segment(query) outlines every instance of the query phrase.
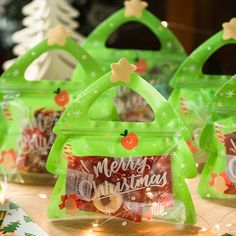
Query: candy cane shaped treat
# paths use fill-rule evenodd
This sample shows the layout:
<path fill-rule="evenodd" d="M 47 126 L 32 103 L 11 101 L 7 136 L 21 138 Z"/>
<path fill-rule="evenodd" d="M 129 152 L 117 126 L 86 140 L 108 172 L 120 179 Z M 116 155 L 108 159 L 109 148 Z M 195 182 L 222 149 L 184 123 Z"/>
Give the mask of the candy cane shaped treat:
<path fill-rule="evenodd" d="M 63 150 L 65 158 L 67 159 L 69 167 L 70 166 L 74 166 L 74 158 L 72 154 L 72 146 L 70 144 L 67 144 L 64 146 L 64 150 Z"/>
<path fill-rule="evenodd" d="M 11 120 L 13 120 L 12 115 L 12 113 L 10 109 L 9 108 L 9 103 L 10 102 L 6 101 L 2 103 L 3 107 L 3 113 L 7 120 L 13 121 Z"/>
<path fill-rule="evenodd" d="M 232 144 L 233 148 L 230 149 L 232 152 L 236 154 L 236 145 L 233 139 L 230 139 L 230 143 Z"/>
<path fill-rule="evenodd" d="M 215 123 L 214 127 L 215 127 L 217 139 L 223 144 L 225 144 L 225 136 L 223 132 L 222 131 L 223 126 L 221 124 L 217 123 Z"/>
<path fill-rule="evenodd" d="M 181 96 L 180 99 L 180 104 L 181 110 L 184 115 L 189 115 L 189 111 L 188 107 L 186 103 L 186 97 L 185 96 Z"/>

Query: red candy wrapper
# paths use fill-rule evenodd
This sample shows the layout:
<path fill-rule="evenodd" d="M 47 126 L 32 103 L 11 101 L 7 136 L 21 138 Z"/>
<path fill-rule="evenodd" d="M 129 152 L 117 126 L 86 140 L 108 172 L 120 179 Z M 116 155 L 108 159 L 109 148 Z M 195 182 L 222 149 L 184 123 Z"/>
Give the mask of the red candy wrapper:
<path fill-rule="evenodd" d="M 71 157 L 68 166 L 66 188 L 66 196 L 77 196 L 76 200 L 80 201 L 80 205 L 77 206 L 78 210 L 96 212 L 100 212 L 104 214 L 118 217 L 132 221 L 138 222 L 142 221 L 144 207 L 151 206 L 154 215 L 158 215 L 157 204 L 162 203 L 162 209 L 173 206 L 172 191 L 171 169 L 169 156 L 154 156 L 118 158 L 91 156 L 89 157 Z"/>

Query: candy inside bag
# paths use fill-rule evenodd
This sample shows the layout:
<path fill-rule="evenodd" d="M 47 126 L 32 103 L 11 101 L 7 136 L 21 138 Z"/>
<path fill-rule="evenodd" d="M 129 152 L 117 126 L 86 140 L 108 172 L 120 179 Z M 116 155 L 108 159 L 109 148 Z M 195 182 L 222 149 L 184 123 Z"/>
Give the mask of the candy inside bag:
<path fill-rule="evenodd" d="M 149 221 L 154 222 L 160 220 L 169 222 L 193 224 L 196 219 L 195 210 L 184 178 L 194 178 L 197 174 L 194 160 L 182 135 L 188 136 L 188 132 L 182 121 L 164 98 L 149 84 L 139 76 L 132 73 L 136 67 L 123 58 L 117 63 L 111 64 L 112 72 L 105 75 L 91 85 L 80 94 L 66 110 L 59 120 L 54 128 L 57 138 L 51 150 L 47 163 L 47 170 L 59 176 L 51 197 L 48 210 L 48 216 L 52 219 L 67 219 L 76 218 L 80 229 L 84 229 L 94 224 L 98 225 L 99 230 L 103 230 L 104 225 L 112 225 L 119 220 L 121 225 L 125 220 L 129 224 L 135 223 L 144 224 Z M 116 86 L 128 87 L 143 96 L 152 109 L 155 117 L 154 122 L 127 122 L 92 120 L 88 114 L 91 106 L 102 93 Z M 79 109 L 81 113 L 80 117 L 76 117 L 72 114 Z M 117 234 L 120 228 L 114 226 Z"/>
<path fill-rule="evenodd" d="M 224 29 L 211 37 L 194 51 L 183 63 L 178 69 L 170 83 L 174 90 L 169 99 L 170 103 L 174 107 L 184 120 L 186 124 L 189 128 L 192 135 L 192 138 L 187 142 L 192 152 L 196 158 L 196 162 L 201 166 L 200 170 L 207 159 L 207 153 L 202 149 L 201 149 L 199 144 L 201 133 L 206 124 L 209 117 L 209 113 L 207 109 L 207 105 L 221 86 L 230 79 L 230 75 L 203 74 L 203 69 L 204 65 L 210 56 L 218 50 L 228 44 L 235 44 L 236 42 L 235 38 L 231 37 L 225 37 L 227 30 L 224 25 L 229 23 L 224 23 L 223 26 Z"/>
<path fill-rule="evenodd" d="M 54 126 L 58 119 L 73 99 L 75 95 L 79 93 L 87 86 L 102 75 L 102 71 L 97 64 L 86 51 L 76 44 L 74 40 L 62 33 L 61 37 L 64 38 L 64 45 L 59 45 L 56 40 L 53 44 L 49 44 L 50 37 L 30 50 L 24 55 L 18 58 L 12 66 L 1 75 L 0 85 L 1 129 L 6 130 L 1 135 L 0 141 L 2 141 L 0 152 L 1 164 L 7 171 L 10 180 L 43 184 L 49 182 L 55 178 L 46 170 L 46 163 L 49 152 L 56 136 L 52 131 Z M 61 50 L 73 56 L 81 65 L 76 68 L 76 73 L 71 80 L 67 81 L 44 80 L 40 81 L 26 81 L 24 77 L 25 71 L 32 62 L 44 53 L 48 52 L 51 50 Z M 114 105 L 107 99 L 103 98 L 107 96 L 112 97 L 114 93 L 110 92 L 109 94 L 105 94 L 98 102 L 102 102 L 107 108 L 104 114 L 100 109 L 97 113 L 96 103 L 91 112 L 95 116 L 99 116 L 106 119 L 115 114 L 114 110 Z M 80 115 L 78 111 L 75 115 Z M 42 181 L 41 177 L 46 180 Z M 51 30 L 58 30 L 56 28 Z"/>
<path fill-rule="evenodd" d="M 227 199 L 236 197 L 236 118 L 235 114 L 236 108 L 236 77 L 234 76 L 220 89 L 214 97 L 209 105 L 209 111 L 211 116 L 201 136 L 201 147 L 209 153 L 209 157 L 203 171 L 198 188 L 200 195 L 207 198 L 225 198 Z"/>

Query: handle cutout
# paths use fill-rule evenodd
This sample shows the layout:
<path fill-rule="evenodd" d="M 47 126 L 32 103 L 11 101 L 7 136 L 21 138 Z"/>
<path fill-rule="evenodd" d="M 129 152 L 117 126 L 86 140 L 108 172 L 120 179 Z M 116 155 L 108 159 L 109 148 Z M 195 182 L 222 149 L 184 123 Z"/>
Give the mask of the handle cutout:
<path fill-rule="evenodd" d="M 106 47 L 108 48 L 123 49 L 133 49 L 146 50 L 159 51 L 161 48 L 161 43 L 159 39 L 148 27 L 141 23 L 137 22 L 129 22 L 124 24 L 114 31 L 108 38 L 106 42 Z"/>
<path fill-rule="evenodd" d="M 106 97 L 106 94 L 112 94 L 113 88 L 109 90 L 98 98 L 92 105 L 89 110 L 88 115 L 90 120 L 97 121 L 102 121 L 108 117 L 112 117 L 108 115 L 115 112 L 107 110 L 112 107 L 116 108 L 117 115 L 113 115 L 111 121 L 115 121 L 119 120 L 121 122 L 150 122 L 154 121 L 155 117 L 154 113 L 152 109 L 148 103 L 140 94 L 129 88 L 125 87 L 118 86 L 115 87 L 117 96 L 112 99 L 112 97 Z M 104 98 L 103 107 L 94 107 L 100 104 L 96 102 L 103 96 Z M 100 111 L 99 118 L 93 117 L 91 110 L 96 110 Z M 104 114 L 103 116 L 100 114 Z M 107 100 L 110 99 L 110 101 Z M 112 104 L 107 103 L 113 103 Z"/>
<path fill-rule="evenodd" d="M 203 66 L 201 71 L 205 74 L 212 75 L 232 75 L 236 74 L 236 56 L 235 58 L 236 52 L 236 45 L 234 44 L 227 44 L 219 49 L 214 53 L 210 56 Z"/>

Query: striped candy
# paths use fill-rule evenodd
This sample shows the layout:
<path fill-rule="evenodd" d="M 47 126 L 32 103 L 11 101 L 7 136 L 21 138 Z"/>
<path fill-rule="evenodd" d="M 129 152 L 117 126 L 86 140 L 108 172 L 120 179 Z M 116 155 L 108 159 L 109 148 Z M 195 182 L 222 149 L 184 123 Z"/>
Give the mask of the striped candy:
<path fill-rule="evenodd" d="M 214 128 L 215 126 L 216 134 L 216 135 L 219 141 L 223 144 L 225 144 L 225 136 L 221 129 L 224 127 L 220 124 L 219 123 L 215 123 Z"/>
<path fill-rule="evenodd" d="M 63 151 L 64 153 L 64 155 L 68 162 L 68 165 L 73 166 L 74 166 L 74 158 L 72 154 L 72 146 L 70 144 L 66 144 L 64 147 Z"/>
<path fill-rule="evenodd" d="M 162 216 L 165 210 L 165 208 L 163 204 L 161 203 L 163 202 L 156 202 L 158 203 L 153 203 L 153 204 L 150 209 L 150 213 L 151 212 L 153 216 Z"/>
<path fill-rule="evenodd" d="M 189 114 L 189 110 L 187 105 L 186 102 L 186 97 L 182 96 L 180 98 L 180 104 L 181 110 L 184 115 L 188 115 Z"/>
<path fill-rule="evenodd" d="M 11 111 L 7 108 L 4 108 L 3 111 L 6 118 L 11 121 L 13 120 Z"/>

